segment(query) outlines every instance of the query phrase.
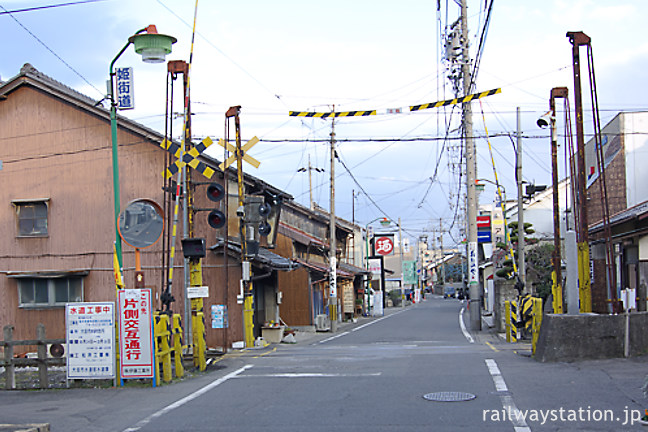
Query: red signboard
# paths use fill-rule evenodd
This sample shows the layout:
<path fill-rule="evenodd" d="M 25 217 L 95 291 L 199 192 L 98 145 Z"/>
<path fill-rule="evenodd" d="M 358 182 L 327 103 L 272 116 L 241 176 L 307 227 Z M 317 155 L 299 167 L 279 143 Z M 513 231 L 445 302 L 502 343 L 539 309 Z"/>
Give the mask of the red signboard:
<path fill-rule="evenodd" d="M 393 254 L 394 250 L 394 244 L 393 237 L 389 236 L 382 236 L 376 238 L 374 242 L 375 253 L 379 255 L 384 256 Z"/>
<path fill-rule="evenodd" d="M 477 228 L 490 228 L 491 226 L 491 217 L 489 216 L 477 216 L 476 220 Z"/>
<path fill-rule="evenodd" d="M 118 291 L 120 332 L 119 337 L 120 345 L 121 379 L 138 378 L 154 378 L 154 362 L 152 320 L 151 289 L 123 289 Z"/>

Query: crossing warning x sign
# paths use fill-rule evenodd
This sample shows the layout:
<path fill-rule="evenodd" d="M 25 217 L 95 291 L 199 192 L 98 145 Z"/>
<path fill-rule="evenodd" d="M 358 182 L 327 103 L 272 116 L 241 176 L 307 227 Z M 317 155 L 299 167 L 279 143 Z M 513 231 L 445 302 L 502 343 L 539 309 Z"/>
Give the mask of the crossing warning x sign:
<path fill-rule="evenodd" d="M 178 159 L 163 172 L 163 176 L 168 179 L 177 173 L 183 166 L 188 165 L 208 178 L 212 177 L 215 171 L 204 163 L 198 160 L 198 158 L 213 142 L 210 137 L 206 137 L 203 141 L 186 152 L 183 152 L 181 146 L 171 141 L 164 139 L 160 144 L 161 147 L 173 155 Z"/>
<path fill-rule="evenodd" d="M 243 160 L 249 163 L 256 168 L 259 168 L 260 162 L 247 154 L 247 151 L 260 141 L 258 137 L 255 136 L 240 148 L 243 154 Z M 220 169 L 223 170 L 231 165 L 236 159 L 236 146 L 229 143 L 225 143 L 225 141 L 221 139 L 217 143 L 228 150 L 228 151 L 234 153 L 223 162 L 219 166 Z"/>

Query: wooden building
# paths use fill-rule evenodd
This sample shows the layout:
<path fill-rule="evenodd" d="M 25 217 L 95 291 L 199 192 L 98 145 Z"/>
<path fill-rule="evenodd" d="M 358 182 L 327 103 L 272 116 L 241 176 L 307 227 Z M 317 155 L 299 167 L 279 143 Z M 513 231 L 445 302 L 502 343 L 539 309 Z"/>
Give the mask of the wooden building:
<path fill-rule="evenodd" d="M 25 64 L 18 75 L 0 84 L 0 178 L 4 187 L 0 193 L 0 326 L 14 325 L 16 339 L 33 339 L 36 323 L 44 323 L 50 338 L 65 338 L 64 305 L 69 302 L 114 301 L 113 246 L 115 240 L 110 113 L 100 104 Z M 312 325 L 315 315 L 326 312 L 323 306 L 327 299 L 328 219 L 294 202 L 291 196 L 247 173 L 244 177 L 245 194 L 258 196 L 274 203 L 283 202 L 271 245 L 265 240 L 251 262 L 254 291 L 254 337 L 260 336 L 265 323 L 282 319 L 291 326 Z M 206 238 L 207 254 L 202 260 L 202 284 L 209 287 L 209 297 L 204 299 L 208 347 L 229 349 L 234 342 L 243 340 L 242 306 L 239 302 L 241 271 L 241 249 L 239 235 L 237 172 L 231 167 L 224 172 L 218 168 L 219 161 L 202 155 L 199 159 L 216 171 L 210 180 L 191 169 L 190 192 L 193 196 L 191 236 Z M 154 309 L 162 309 L 161 295 L 168 285 L 175 300 L 170 309 L 185 318 L 185 272 L 180 233 L 175 240 L 176 250 L 172 283 L 167 283 L 173 202 L 168 192 L 176 189 L 160 175 L 174 159 L 160 145 L 165 136 L 130 120 L 118 116 L 118 154 L 122 211 L 132 200 L 144 198 L 159 204 L 166 216 L 164 239 L 141 251 L 141 264 L 146 286 L 153 290 Z M 123 243 L 123 273 L 127 289 L 135 286 L 135 250 Z M 345 254 L 340 252 L 339 286 L 348 286 L 348 280 L 357 285 L 363 270 L 344 264 Z M 221 208 L 227 215 L 226 228 L 214 229 L 207 224 L 207 209 Z M 216 203 L 207 199 L 207 188 L 211 181 L 225 186 L 227 199 Z M 210 318 L 212 307 L 226 308 L 228 319 L 225 328 L 213 328 Z M 350 231 L 339 224 L 336 231 L 340 251 L 344 251 Z M 343 312 L 352 313 L 352 308 L 347 304 Z M 339 295 L 349 297 L 346 287 Z"/>
<path fill-rule="evenodd" d="M 0 326 L 14 325 L 16 339 L 32 339 L 36 323 L 45 323 L 49 338 L 65 338 L 64 305 L 68 302 L 116 300 L 113 270 L 113 245 L 115 240 L 110 121 L 109 111 L 93 100 L 25 64 L 18 75 L 0 84 L 0 176 L 3 186 L 0 197 Z M 164 136 L 130 120 L 118 117 L 119 168 L 122 210 L 132 200 L 145 198 L 160 204 L 170 216 L 170 205 L 165 205 L 165 181 L 161 175 L 172 159 L 160 145 Z M 193 237 L 204 237 L 209 251 L 203 261 L 203 284 L 210 287 L 209 297 L 205 299 L 205 314 L 209 318 L 211 305 L 226 305 L 229 319 L 228 329 L 214 329 L 207 321 L 207 343 L 209 347 L 230 347 L 233 341 L 242 341 L 242 306 L 237 301 L 241 276 L 240 254 L 224 254 L 216 246 L 224 243 L 224 229 L 215 230 L 208 226 L 205 213 L 199 212 L 194 216 Z M 171 245 L 161 240 L 149 248 L 141 250 L 141 263 L 145 278 L 145 286 L 153 289 L 156 309 L 162 308 L 160 297 L 168 275 L 163 263 Z M 251 261 L 255 272 L 272 275 L 257 283 L 256 293 L 259 298 L 275 296 L 278 289 L 276 272 L 294 270 L 296 264 L 262 248 L 264 259 L 258 257 Z M 180 234 L 176 240 L 176 253 L 171 291 L 174 298 L 171 309 L 184 315 L 184 271 Z M 238 240 L 237 195 L 236 170 L 229 169 L 228 227 L 231 247 Z M 288 203 L 293 197 L 247 174 L 244 179 L 246 194 L 270 195 Z M 195 181 L 192 185 L 195 209 L 224 207 L 224 200 L 219 203 L 210 202 L 206 196 L 207 179 L 194 172 Z M 135 251 L 124 243 L 123 262 L 126 287 L 134 287 Z M 218 161 L 204 156 L 201 160 L 217 170 L 211 181 L 223 183 L 223 172 L 217 168 Z M 258 301 L 255 319 L 262 324 L 267 314 L 263 301 Z M 275 310 L 277 305 L 268 305 L 269 310 Z M 254 336 L 261 335 L 257 325 Z M 171 218 L 167 218 L 167 233 Z"/>

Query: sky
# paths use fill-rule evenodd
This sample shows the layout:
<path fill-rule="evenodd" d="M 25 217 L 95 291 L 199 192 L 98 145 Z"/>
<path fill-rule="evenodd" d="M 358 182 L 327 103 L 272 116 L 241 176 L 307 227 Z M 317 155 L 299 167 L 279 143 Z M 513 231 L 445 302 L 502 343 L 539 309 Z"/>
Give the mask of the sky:
<path fill-rule="evenodd" d="M 335 119 L 338 161 L 335 166 L 335 213 L 364 227 L 382 216 L 400 222 L 406 237 L 428 236 L 431 244 L 442 226 L 446 248 L 462 240 L 462 155 L 459 137 L 459 106 L 410 112 L 408 106 L 453 98 L 442 44 L 448 28 L 461 14 L 455 0 L 331 0 L 324 2 L 289 0 L 263 1 L 107 0 L 19 12 L 24 9 L 60 4 L 68 1 L 0 1 L 0 80 L 6 80 L 18 74 L 23 64 L 30 63 L 41 72 L 99 101 L 105 94 L 110 62 L 136 31 L 153 23 L 158 31 L 178 38 L 168 59 L 191 61 L 192 132 L 196 142 L 208 135 L 215 140 L 224 136 L 225 112 L 230 106 L 241 105 L 241 129 L 244 142 L 255 136 L 262 140 L 248 152 L 262 163 L 258 169 L 246 165 L 245 171 L 291 194 L 301 204 L 309 206 L 309 174 L 298 170 L 312 165 L 313 200 L 327 210 L 329 206 L 330 146 L 331 120 L 288 117 L 289 111 L 378 110 L 377 116 Z M 565 32 L 582 31 L 591 37 L 600 113 L 603 126 L 621 111 L 648 110 L 644 73 L 648 66 L 648 41 L 644 34 L 648 3 L 643 0 L 555 0 L 535 1 L 495 0 L 486 33 L 484 0 L 468 0 L 471 59 L 475 59 L 479 42 L 483 37 L 483 48 L 475 85 L 476 92 L 502 88 L 501 93 L 472 103 L 479 178 L 486 180 L 480 203 L 493 202 L 495 174 L 511 200 L 516 198 L 515 168 L 516 110 L 521 112 L 523 179 L 528 182 L 548 185 L 551 181 L 549 132 L 538 128 L 535 120 L 548 110 L 550 89 L 567 85 L 573 110 L 572 48 Z M 142 63 L 131 47 L 118 59 L 117 67 L 134 67 L 136 109 L 121 114 L 164 134 L 166 86 L 166 66 Z M 586 133 L 592 118 L 587 78 L 587 55 L 584 47 L 581 52 Z M 173 111 L 182 112 L 178 82 Z M 564 175 L 564 144 L 560 151 L 561 179 Z M 222 160 L 223 152 L 214 146 L 210 154 Z M 174 136 L 182 129 L 181 119 L 174 121 Z M 390 108 L 403 108 L 402 114 L 386 114 Z M 196 32 L 192 51 L 194 12 Z M 564 116 L 558 113 L 559 129 Z"/>

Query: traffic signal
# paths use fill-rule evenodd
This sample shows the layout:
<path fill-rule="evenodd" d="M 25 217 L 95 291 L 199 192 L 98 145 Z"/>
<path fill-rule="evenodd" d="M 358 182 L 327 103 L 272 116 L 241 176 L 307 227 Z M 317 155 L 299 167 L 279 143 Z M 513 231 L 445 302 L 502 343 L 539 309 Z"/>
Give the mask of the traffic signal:
<path fill-rule="evenodd" d="M 209 213 L 207 219 L 208 223 L 212 228 L 217 229 L 221 228 L 225 225 L 226 221 L 226 215 L 220 210 L 216 209 L 212 209 Z M 217 202 L 221 201 L 225 196 L 225 191 L 224 187 L 220 184 L 216 183 L 210 183 L 207 188 L 207 197 L 210 201 Z"/>
<path fill-rule="evenodd" d="M 258 236 L 266 236 L 270 233 L 271 228 L 267 221 L 267 218 L 271 210 L 270 206 L 266 203 L 263 196 L 255 195 L 245 196 L 244 210 L 244 221 L 246 225 L 246 229 L 251 232 L 247 234 L 256 241 L 259 241 Z"/>
<path fill-rule="evenodd" d="M 545 190 L 548 186 L 544 185 L 526 184 L 528 185 L 525 185 L 525 198 L 527 199 L 531 199 L 537 193 Z"/>

